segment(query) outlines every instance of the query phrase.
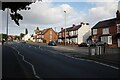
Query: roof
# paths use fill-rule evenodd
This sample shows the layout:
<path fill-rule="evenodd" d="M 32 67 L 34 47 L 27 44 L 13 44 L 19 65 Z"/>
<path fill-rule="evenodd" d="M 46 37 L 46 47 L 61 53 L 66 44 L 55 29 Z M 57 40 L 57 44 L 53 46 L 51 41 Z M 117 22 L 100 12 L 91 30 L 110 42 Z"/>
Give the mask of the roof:
<path fill-rule="evenodd" d="M 70 31 L 78 30 L 81 26 L 82 25 L 78 25 L 76 26 L 75 26 L 67 28 L 66 29 L 67 32 Z M 64 32 L 66 30 L 64 29 L 61 31 L 59 32 Z"/>
<path fill-rule="evenodd" d="M 117 19 L 115 18 L 111 19 L 98 22 L 95 26 L 94 25 L 92 29 L 103 28 L 114 26 L 116 25 L 116 23 Z"/>
<path fill-rule="evenodd" d="M 46 28 L 48 29 L 40 30 L 34 30 L 36 31 L 34 32 L 40 34 L 38 33 L 42 32 L 40 33 L 44 35 L 47 31 L 51 29 L 57 34 L 52 28 Z"/>

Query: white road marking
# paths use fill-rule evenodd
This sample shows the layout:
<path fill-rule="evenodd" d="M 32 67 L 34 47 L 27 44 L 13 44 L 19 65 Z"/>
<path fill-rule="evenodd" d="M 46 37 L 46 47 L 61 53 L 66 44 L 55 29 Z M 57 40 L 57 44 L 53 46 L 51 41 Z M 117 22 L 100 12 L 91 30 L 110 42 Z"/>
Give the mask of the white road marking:
<path fill-rule="evenodd" d="M 23 61 L 30 65 L 31 65 L 33 72 L 34 76 L 39 79 L 42 80 L 37 74 L 33 65 L 34 64 L 29 63 L 31 62 L 26 61 L 23 55 L 21 54 L 20 53 L 18 50 L 13 47 L 12 47 L 16 52 L 17 50 L 18 55 L 20 55 L 22 57 Z"/>
<path fill-rule="evenodd" d="M 66 55 L 68 54 L 64 54 L 60 52 L 57 54 L 60 54 L 73 59 L 80 60 L 84 61 L 93 62 L 97 64 L 103 65 L 109 67 L 113 68 L 118 70 L 120 68 L 113 66 L 109 65 L 101 62 L 99 62 L 92 60 L 87 59 L 77 58 L 72 56 Z M 55 52 L 48 50 L 49 51 L 53 53 Z"/>
<path fill-rule="evenodd" d="M 98 64 L 100 64 L 105 66 L 110 67 L 115 69 L 119 69 L 118 67 L 113 66 L 101 62 L 98 62 L 93 60 L 88 60 L 88 59 L 80 59 L 80 58 L 75 58 L 75 57 L 72 57 L 68 55 L 65 55 L 66 56 L 77 60 L 89 61 L 89 62 L 93 62 Z M 63 54 L 64 55 L 64 54 Z"/>

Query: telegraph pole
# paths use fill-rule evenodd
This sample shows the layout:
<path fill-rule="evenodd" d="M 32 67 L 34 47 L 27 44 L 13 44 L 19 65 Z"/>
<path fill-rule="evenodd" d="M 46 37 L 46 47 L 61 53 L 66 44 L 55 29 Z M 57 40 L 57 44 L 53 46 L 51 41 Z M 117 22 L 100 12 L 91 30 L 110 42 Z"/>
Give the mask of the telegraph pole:
<path fill-rule="evenodd" d="M 65 15 L 65 46 L 66 44 L 66 11 L 64 11 Z"/>
<path fill-rule="evenodd" d="M 6 22 L 7 27 L 6 25 L 7 28 L 6 28 L 7 40 L 6 41 L 8 45 L 8 20 L 9 8 L 7 8 L 7 24 Z"/>

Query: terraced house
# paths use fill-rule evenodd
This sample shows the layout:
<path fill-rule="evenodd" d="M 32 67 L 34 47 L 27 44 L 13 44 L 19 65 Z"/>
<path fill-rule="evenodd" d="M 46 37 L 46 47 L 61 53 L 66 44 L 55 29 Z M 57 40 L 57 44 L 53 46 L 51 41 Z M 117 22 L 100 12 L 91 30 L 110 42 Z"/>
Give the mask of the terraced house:
<path fill-rule="evenodd" d="M 111 19 L 98 22 L 92 29 L 91 32 L 92 30 L 92 40 L 96 42 L 99 41 L 100 42 L 104 42 L 108 44 L 108 47 L 113 47 L 111 48 L 120 47 L 120 12 L 118 9 L 116 13 L 116 18 L 113 18 Z"/>
<path fill-rule="evenodd" d="M 41 30 L 37 27 L 35 31 L 34 29 L 35 34 L 34 32 L 34 38 L 35 42 L 48 43 L 50 41 L 56 41 L 57 39 L 57 33 L 51 28 L 49 28 Z"/>
<path fill-rule="evenodd" d="M 82 22 L 78 25 L 73 24 L 71 27 L 66 28 L 66 30 L 62 28 L 61 29 L 61 30 L 58 34 L 58 42 L 61 43 L 65 43 L 65 36 L 66 38 L 66 43 L 69 44 L 74 44 L 72 43 L 77 44 L 81 44 L 82 42 L 86 42 L 87 39 L 90 35 L 90 30 L 89 23 L 84 23 Z"/>

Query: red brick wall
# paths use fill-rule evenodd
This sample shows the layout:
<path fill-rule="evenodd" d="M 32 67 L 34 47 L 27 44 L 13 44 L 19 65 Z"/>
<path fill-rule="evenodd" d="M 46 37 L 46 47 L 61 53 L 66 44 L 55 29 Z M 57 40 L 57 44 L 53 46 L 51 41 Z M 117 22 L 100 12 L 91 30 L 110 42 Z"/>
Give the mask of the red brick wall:
<path fill-rule="evenodd" d="M 104 28 L 100 28 L 98 29 L 97 30 L 97 36 L 103 35 L 102 34 L 102 29 Z"/>
<path fill-rule="evenodd" d="M 50 40 L 50 31 L 52 31 L 52 40 L 54 41 L 58 39 L 58 38 L 57 34 L 52 30 L 54 29 L 50 29 L 44 34 L 44 38 L 46 41 L 47 44 Z"/>
<path fill-rule="evenodd" d="M 120 24 L 120 20 L 119 20 L 115 22 L 117 23 L 115 24 Z"/>
<path fill-rule="evenodd" d="M 112 34 L 116 34 L 117 32 L 117 27 L 115 26 L 111 26 L 113 27 L 109 27 L 109 33 Z"/>

